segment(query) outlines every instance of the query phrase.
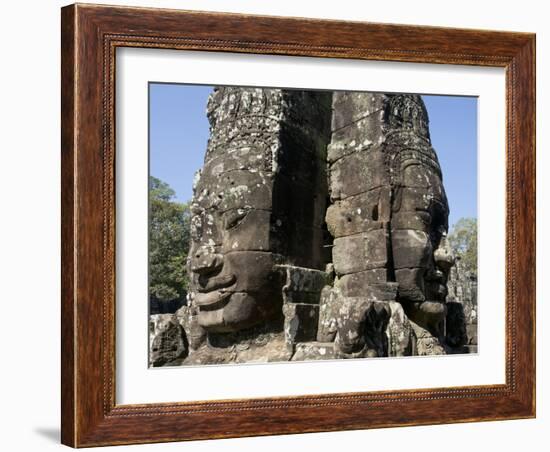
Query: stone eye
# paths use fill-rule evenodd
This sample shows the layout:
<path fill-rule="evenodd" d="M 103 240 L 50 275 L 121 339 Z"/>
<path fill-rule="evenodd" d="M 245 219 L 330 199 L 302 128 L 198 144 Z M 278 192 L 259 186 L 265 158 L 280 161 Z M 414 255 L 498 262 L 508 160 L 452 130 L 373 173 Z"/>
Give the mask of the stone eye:
<path fill-rule="evenodd" d="M 237 226 L 244 220 L 247 215 L 249 211 L 244 209 L 237 209 L 226 212 L 224 219 L 224 228 L 227 230 L 231 229 Z"/>

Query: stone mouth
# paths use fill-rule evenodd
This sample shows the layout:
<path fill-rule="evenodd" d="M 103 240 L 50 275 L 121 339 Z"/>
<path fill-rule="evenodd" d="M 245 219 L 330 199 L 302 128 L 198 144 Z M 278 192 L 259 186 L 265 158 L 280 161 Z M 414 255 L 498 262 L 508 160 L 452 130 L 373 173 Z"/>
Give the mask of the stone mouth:
<path fill-rule="evenodd" d="M 236 277 L 233 273 L 228 275 L 221 275 L 208 278 L 205 282 L 205 284 L 201 284 L 198 288 L 198 292 L 203 293 L 208 293 L 220 289 L 228 287 L 234 284 L 236 280 Z"/>
<path fill-rule="evenodd" d="M 195 300 L 198 307 L 202 310 L 207 310 L 218 309 L 224 301 L 232 295 L 232 292 L 229 292 L 217 290 L 207 293 L 200 293 L 196 295 Z"/>

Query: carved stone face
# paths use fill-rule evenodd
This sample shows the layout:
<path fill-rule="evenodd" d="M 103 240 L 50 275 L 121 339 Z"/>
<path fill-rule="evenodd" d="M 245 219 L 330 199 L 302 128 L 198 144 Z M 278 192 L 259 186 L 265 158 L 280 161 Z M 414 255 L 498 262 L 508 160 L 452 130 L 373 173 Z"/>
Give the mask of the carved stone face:
<path fill-rule="evenodd" d="M 449 272 L 454 262 L 454 258 L 447 241 L 448 203 L 439 173 L 436 167 L 418 161 L 405 167 L 402 171 L 402 186 L 397 189 L 394 201 L 391 227 L 392 231 L 392 246 L 395 276 L 398 283 L 400 300 L 404 302 L 410 316 L 433 330 L 438 330 L 437 324 L 442 321 L 446 311 L 444 303 L 447 292 L 446 284 Z"/>
<path fill-rule="evenodd" d="M 271 197 L 272 177 L 269 173 L 243 171 L 239 170 L 222 173 L 216 171 L 217 161 L 206 162 L 195 188 L 191 225 L 192 245 L 189 263 L 193 282 L 194 303 L 198 309 L 198 323 L 208 331 L 219 332 L 240 330 L 268 320 L 281 311 L 281 287 L 280 276 L 274 268 L 277 258 L 271 251 L 275 225 L 271 225 Z"/>
<path fill-rule="evenodd" d="M 192 243 L 189 259 L 191 305 L 198 309 L 198 323 L 209 332 L 234 332 L 258 325 L 275 325 L 269 321 L 282 316 L 284 276 L 276 265 L 287 264 L 315 268 L 324 267 L 322 251 L 323 232 L 321 228 L 326 196 L 325 145 L 321 138 L 328 140 L 331 95 L 271 89 L 220 87 L 209 98 L 208 113 L 211 129 L 204 165 L 194 187 L 191 227 Z M 317 112 L 312 123 L 310 111 Z"/>

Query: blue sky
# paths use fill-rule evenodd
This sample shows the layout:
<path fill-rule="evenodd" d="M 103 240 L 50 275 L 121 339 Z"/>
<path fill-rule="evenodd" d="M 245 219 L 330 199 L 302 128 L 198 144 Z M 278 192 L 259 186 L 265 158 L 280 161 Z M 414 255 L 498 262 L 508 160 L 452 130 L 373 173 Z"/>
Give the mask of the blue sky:
<path fill-rule="evenodd" d="M 477 217 L 477 174 L 478 170 L 477 159 L 477 97 L 447 96 L 427 96 L 422 96 L 427 108 L 430 122 L 430 133 L 433 146 L 437 153 L 443 173 L 443 181 L 450 207 L 449 226 L 453 225 L 462 217 Z"/>
<path fill-rule="evenodd" d="M 150 174 L 166 182 L 175 190 L 177 199 L 183 202 L 190 201 L 192 194 L 192 182 L 195 172 L 202 167 L 208 137 L 209 125 L 206 116 L 206 105 L 208 96 L 212 91 L 212 86 L 150 83 L 149 88 L 149 106 L 150 110 L 149 121 L 149 148 Z"/>
<path fill-rule="evenodd" d="M 165 181 L 175 190 L 177 199 L 183 202 L 189 201 L 192 195 L 192 182 L 194 174 L 202 165 L 208 137 L 208 122 L 206 116 L 206 103 L 208 95 L 212 90 L 212 86 L 150 83 L 150 174 Z M 432 143 L 438 155 L 442 169 L 444 185 L 448 196 L 451 211 L 449 219 L 450 227 L 461 217 L 477 217 L 477 99 L 473 97 L 445 96 L 431 96 L 422 96 L 428 110 Z"/>

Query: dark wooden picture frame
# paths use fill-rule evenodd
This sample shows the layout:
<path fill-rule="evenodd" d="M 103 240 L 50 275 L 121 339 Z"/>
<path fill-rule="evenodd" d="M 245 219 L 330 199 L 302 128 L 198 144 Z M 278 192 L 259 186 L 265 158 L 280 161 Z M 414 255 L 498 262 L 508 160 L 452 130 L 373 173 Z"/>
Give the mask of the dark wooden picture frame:
<path fill-rule="evenodd" d="M 62 8 L 62 373 L 62 443 L 75 447 L 217 438 L 523 418 L 535 417 L 535 34 L 210 13 L 76 4 Z M 506 74 L 506 383 L 499 385 L 315 395 L 309 396 L 135 405 L 115 404 L 115 162 L 115 51 L 118 46 L 339 58 L 502 67 Z"/>

